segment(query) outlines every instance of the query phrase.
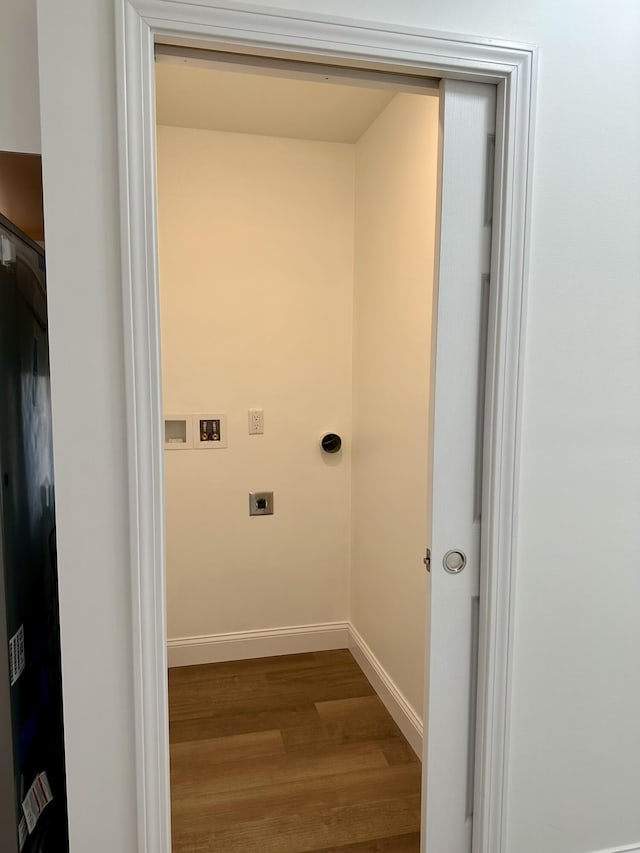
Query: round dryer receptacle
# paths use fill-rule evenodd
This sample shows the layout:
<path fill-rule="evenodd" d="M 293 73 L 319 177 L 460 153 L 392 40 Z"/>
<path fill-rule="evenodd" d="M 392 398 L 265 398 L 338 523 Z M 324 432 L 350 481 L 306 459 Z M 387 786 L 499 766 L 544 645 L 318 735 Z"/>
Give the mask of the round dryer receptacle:
<path fill-rule="evenodd" d="M 342 443 L 342 439 L 338 434 L 332 433 L 328 433 L 323 436 L 321 440 L 321 446 L 324 452 L 332 454 L 336 453 L 341 449 Z"/>

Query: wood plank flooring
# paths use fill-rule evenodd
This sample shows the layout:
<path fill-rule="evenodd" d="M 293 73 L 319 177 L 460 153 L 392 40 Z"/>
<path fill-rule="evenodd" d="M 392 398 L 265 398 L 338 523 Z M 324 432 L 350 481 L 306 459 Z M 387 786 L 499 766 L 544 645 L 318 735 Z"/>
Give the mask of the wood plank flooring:
<path fill-rule="evenodd" d="M 173 853 L 385 853 L 415 853 L 419 850 L 421 765 L 348 650 L 340 650 L 170 669 L 169 678 Z"/>

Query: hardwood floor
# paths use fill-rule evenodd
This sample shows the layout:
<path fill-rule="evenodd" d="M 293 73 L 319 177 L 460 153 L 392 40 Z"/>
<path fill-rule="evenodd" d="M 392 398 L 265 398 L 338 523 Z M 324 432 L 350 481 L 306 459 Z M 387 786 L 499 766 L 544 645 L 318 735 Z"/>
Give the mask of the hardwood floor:
<path fill-rule="evenodd" d="M 348 650 L 340 650 L 170 669 L 169 678 L 173 853 L 366 853 L 416 853 L 419 849 L 421 765 Z"/>

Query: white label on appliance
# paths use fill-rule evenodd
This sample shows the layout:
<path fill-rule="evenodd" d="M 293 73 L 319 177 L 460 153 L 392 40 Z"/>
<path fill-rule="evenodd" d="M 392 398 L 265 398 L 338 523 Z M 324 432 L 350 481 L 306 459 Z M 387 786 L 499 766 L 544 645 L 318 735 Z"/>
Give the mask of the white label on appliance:
<path fill-rule="evenodd" d="M 40 815 L 45 807 L 53 798 L 46 774 L 42 771 L 36 778 L 32 784 L 22 804 L 23 811 L 29 833 L 33 832 Z"/>
<path fill-rule="evenodd" d="M 10 685 L 14 685 L 24 670 L 25 666 L 24 626 L 20 626 L 19 630 L 16 633 L 10 640 L 9 645 L 10 669 Z"/>
<path fill-rule="evenodd" d="M 20 821 L 18 827 L 19 849 L 21 852 L 23 848 L 28 836 L 28 832 L 26 820 L 23 815 Z"/>
<path fill-rule="evenodd" d="M 13 243 L 6 234 L 0 234 L 0 261 L 5 267 L 15 262 L 16 256 L 16 251 Z"/>

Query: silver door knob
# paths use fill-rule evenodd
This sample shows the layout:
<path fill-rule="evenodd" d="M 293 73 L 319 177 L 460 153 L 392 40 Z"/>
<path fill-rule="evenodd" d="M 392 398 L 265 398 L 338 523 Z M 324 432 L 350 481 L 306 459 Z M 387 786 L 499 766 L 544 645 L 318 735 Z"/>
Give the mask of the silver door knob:
<path fill-rule="evenodd" d="M 467 561 L 466 555 L 462 551 L 456 550 L 450 550 L 444 555 L 443 562 L 443 566 L 446 571 L 453 574 L 460 573 L 465 568 Z"/>

